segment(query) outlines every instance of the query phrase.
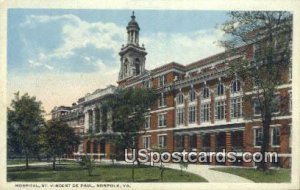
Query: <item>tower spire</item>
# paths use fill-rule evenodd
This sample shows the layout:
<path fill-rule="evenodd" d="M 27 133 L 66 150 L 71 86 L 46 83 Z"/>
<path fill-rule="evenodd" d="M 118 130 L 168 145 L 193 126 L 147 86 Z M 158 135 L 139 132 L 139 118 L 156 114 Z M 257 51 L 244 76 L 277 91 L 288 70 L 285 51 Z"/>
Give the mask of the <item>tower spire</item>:
<path fill-rule="evenodd" d="M 143 45 L 141 48 L 139 45 L 139 33 L 140 29 L 138 24 L 136 20 L 135 19 L 135 14 L 133 10 L 132 12 L 131 19 L 128 23 L 127 28 L 126 26 L 127 32 L 127 43 L 124 47 L 123 45 L 119 54 L 121 57 L 121 66 L 119 74 L 119 80 L 122 80 L 129 77 L 137 76 L 144 73 L 145 71 L 145 57 L 147 54 Z"/>

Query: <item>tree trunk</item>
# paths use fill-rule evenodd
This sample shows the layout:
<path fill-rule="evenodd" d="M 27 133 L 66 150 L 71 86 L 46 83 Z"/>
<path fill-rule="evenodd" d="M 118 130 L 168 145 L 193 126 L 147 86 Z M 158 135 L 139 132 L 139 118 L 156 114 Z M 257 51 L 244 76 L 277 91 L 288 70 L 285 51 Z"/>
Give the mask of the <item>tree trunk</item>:
<path fill-rule="evenodd" d="M 268 163 L 266 161 L 266 157 L 265 153 L 269 150 L 270 134 L 271 115 L 272 114 L 267 113 L 264 118 L 262 126 L 263 128 L 263 139 L 261 148 L 262 160 L 260 163 L 259 168 L 260 169 L 264 170 L 262 171 L 267 171 L 268 169 Z"/>
<path fill-rule="evenodd" d="M 25 168 L 26 170 L 29 169 L 29 163 L 27 162 L 29 162 L 28 158 L 28 154 L 25 154 L 26 164 Z"/>
<path fill-rule="evenodd" d="M 134 163 L 133 161 L 132 170 L 132 181 L 134 181 Z"/>
<path fill-rule="evenodd" d="M 53 156 L 53 168 L 51 169 L 56 170 L 56 162 L 55 164 L 56 160 L 56 158 L 57 157 Z"/>

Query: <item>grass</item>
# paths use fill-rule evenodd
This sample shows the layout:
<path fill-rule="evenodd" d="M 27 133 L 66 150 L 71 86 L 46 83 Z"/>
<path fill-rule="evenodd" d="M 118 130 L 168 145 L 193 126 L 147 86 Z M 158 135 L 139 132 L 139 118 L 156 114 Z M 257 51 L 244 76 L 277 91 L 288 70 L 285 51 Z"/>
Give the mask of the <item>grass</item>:
<path fill-rule="evenodd" d="M 11 160 L 7 160 L 7 165 L 10 165 L 21 164 L 25 165 L 26 163 L 24 159 L 9 159 Z M 30 164 L 31 163 L 46 162 L 52 163 L 52 161 L 40 161 L 36 159 L 33 159 L 29 160 L 29 166 Z M 58 162 L 63 163 L 72 163 L 72 162 L 74 163 L 75 161 L 64 160 L 58 161 L 58 160 L 55 162 L 60 163 Z"/>
<path fill-rule="evenodd" d="M 111 166 L 105 165 L 101 165 L 95 166 L 93 171 L 92 176 L 88 176 L 87 171 L 83 167 L 76 164 L 69 164 L 67 165 L 57 165 L 57 169 L 58 170 L 54 171 L 50 168 L 53 166 L 31 166 L 29 170 L 25 170 L 25 168 L 21 167 L 7 168 L 7 181 L 42 182 L 132 182 L 131 173 L 131 166 L 119 165 Z M 185 172 L 184 171 L 182 177 L 179 170 L 165 169 L 164 176 L 164 182 L 207 182 L 207 180 L 197 175 Z M 159 168 L 155 167 L 147 166 L 140 166 L 135 168 L 135 182 L 160 182 L 160 172 Z"/>
<path fill-rule="evenodd" d="M 7 165 L 22 164 L 24 164 L 25 166 L 26 161 L 25 163 L 25 159 L 14 159 L 12 160 L 7 160 Z M 29 163 L 40 162 L 37 160 L 29 160 Z"/>
<path fill-rule="evenodd" d="M 255 182 L 266 183 L 289 183 L 291 180 L 291 170 L 289 169 L 271 169 L 266 172 L 261 171 L 253 168 L 210 168 L 213 170 L 219 171 L 236 175 L 246 178 Z"/>

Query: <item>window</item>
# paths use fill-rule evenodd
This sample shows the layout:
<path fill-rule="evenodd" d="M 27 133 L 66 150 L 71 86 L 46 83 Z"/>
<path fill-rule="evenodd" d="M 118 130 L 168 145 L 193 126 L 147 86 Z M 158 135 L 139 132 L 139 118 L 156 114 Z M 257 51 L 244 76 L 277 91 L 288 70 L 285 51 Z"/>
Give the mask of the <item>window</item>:
<path fill-rule="evenodd" d="M 194 106 L 190 106 L 189 109 L 189 123 L 195 123 L 196 121 L 196 107 Z"/>
<path fill-rule="evenodd" d="M 177 109 L 176 110 L 176 125 L 183 125 L 184 121 L 184 113 L 183 108 L 179 108 Z"/>
<path fill-rule="evenodd" d="M 150 137 L 149 136 L 145 136 L 144 138 L 143 136 L 143 145 L 145 149 L 149 149 L 150 147 Z"/>
<path fill-rule="evenodd" d="M 158 135 L 158 144 L 160 148 L 165 148 L 166 146 L 166 142 L 167 138 L 166 135 Z"/>
<path fill-rule="evenodd" d="M 220 84 L 217 85 L 217 87 L 216 92 L 218 93 L 216 93 L 218 97 L 219 96 L 224 95 L 224 85 L 220 83 Z"/>
<path fill-rule="evenodd" d="M 183 104 L 183 94 L 181 92 L 177 94 L 176 100 L 177 104 Z"/>
<path fill-rule="evenodd" d="M 215 104 L 215 113 L 216 111 L 215 118 L 217 120 L 221 120 L 225 119 L 225 101 L 223 100 L 221 101 L 216 101 Z"/>
<path fill-rule="evenodd" d="M 194 134 L 190 136 L 190 147 L 193 149 L 197 148 L 197 136 L 198 135 Z"/>
<path fill-rule="evenodd" d="M 146 88 L 150 88 L 151 86 L 150 80 L 146 80 L 145 82 L 144 80 L 144 87 Z"/>
<path fill-rule="evenodd" d="M 166 125 L 166 114 L 161 114 L 159 115 L 158 116 L 158 123 L 159 121 L 158 126 L 161 127 L 165 127 Z"/>
<path fill-rule="evenodd" d="M 184 135 L 176 135 L 176 148 L 180 150 L 184 148 Z"/>
<path fill-rule="evenodd" d="M 233 93 L 240 92 L 241 88 L 241 84 L 239 80 L 238 81 L 237 79 L 233 81 L 231 90 L 232 92 Z"/>
<path fill-rule="evenodd" d="M 159 77 L 159 86 L 164 86 L 166 84 L 167 80 L 166 76 L 164 75 L 163 75 Z"/>
<path fill-rule="evenodd" d="M 160 97 L 159 98 L 159 107 L 161 107 L 165 106 L 165 97 L 164 93 L 161 93 Z"/>
<path fill-rule="evenodd" d="M 263 135 L 262 128 L 255 128 L 254 131 L 254 144 L 253 142 L 254 146 L 260 146 L 262 145 L 262 141 Z"/>
<path fill-rule="evenodd" d="M 272 109 L 272 113 L 275 114 L 279 114 L 280 112 L 280 95 L 277 93 L 273 95 Z"/>
<path fill-rule="evenodd" d="M 254 115 L 260 115 L 261 113 L 261 107 L 258 99 L 254 99 L 256 100 L 253 100 L 253 111 Z"/>
<path fill-rule="evenodd" d="M 202 142 L 202 151 L 209 151 L 210 149 L 210 134 L 204 134 L 202 137 L 203 141 Z"/>
<path fill-rule="evenodd" d="M 238 98 L 232 98 L 231 101 L 231 118 L 240 118 L 242 115 L 242 98 L 240 97 L 236 97 Z"/>
<path fill-rule="evenodd" d="M 210 103 L 205 103 L 207 104 L 202 104 L 201 107 L 201 122 L 209 122 L 210 118 L 209 120 L 210 114 Z"/>
<path fill-rule="evenodd" d="M 150 116 L 146 117 L 145 118 L 144 127 L 145 129 L 149 129 L 150 127 Z"/>
<path fill-rule="evenodd" d="M 190 101 L 192 102 L 196 100 L 196 94 L 194 89 L 191 89 L 189 94 L 190 96 Z"/>
<path fill-rule="evenodd" d="M 272 133 L 271 135 L 272 143 L 271 141 L 272 146 L 280 146 L 280 132 L 279 127 L 275 127 L 271 128 Z"/>
<path fill-rule="evenodd" d="M 203 90 L 202 94 L 202 98 L 207 99 L 205 98 L 209 98 L 209 88 L 205 87 Z"/>

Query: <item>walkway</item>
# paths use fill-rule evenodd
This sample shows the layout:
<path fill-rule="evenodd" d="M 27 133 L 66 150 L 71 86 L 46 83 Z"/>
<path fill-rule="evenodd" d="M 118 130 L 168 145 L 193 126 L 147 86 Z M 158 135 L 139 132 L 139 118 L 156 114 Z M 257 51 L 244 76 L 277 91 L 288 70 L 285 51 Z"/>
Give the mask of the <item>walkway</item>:
<path fill-rule="evenodd" d="M 189 164 L 187 169 L 183 169 L 183 171 L 189 172 L 200 176 L 208 180 L 208 182 L 217 183 L 254 183 L 254 182 L 248 179 L 235 175 L 223 172 L 212 170 L 209 168 L 225 167 L 223 166 L 217 166 L 205 165 Z M 180 170 L 180 168 L 179 164 L 169 163 L 165 163 L 164 166 L 168 168 Z M 116 163 L 123 164 L 131 164 L 124 161 L 120 161 Z M 159 163 L 156 163 L 155 166 L 159 166 Z M 112 163 L 108 159 L 107 163 Z M 149 166 L 150 163 L 145 164 Z"/>
<path fill-rule="evenodd" d="M 184 168 L 183 170 L 200 176 L 208 180 L 208 182 L 219 183 L 252 183 L 254 182 L 250 180 L 239 176 L 223 172 L 216 171 L 214 170 L 210 170 L 210 168 L 214 168 L 217 166 L 202 165 L 190 164 L 186 170 Z M 169 163 L 164 165 L 166 166 L 164 167 L 175 169 L 179 169 L 180 171 L 180 167 L 179 164 L 175 164 Z"/>

